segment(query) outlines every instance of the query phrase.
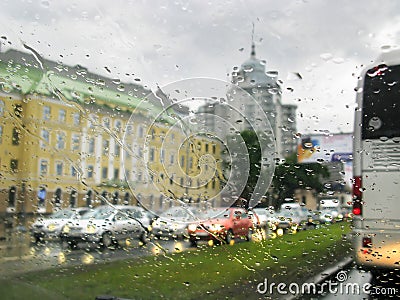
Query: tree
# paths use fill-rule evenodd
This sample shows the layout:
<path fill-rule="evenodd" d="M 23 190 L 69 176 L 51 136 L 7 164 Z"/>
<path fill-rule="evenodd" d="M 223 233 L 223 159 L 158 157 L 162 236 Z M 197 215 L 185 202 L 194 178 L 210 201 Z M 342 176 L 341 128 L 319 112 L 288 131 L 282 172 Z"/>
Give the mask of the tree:
<path fill-rule="evenodd" d="M 250 130 L 243 130 L 240 134 L 244 142 L 245 142 L 249 157 L 250 166 L 249 169 L 249 174 L 246 185 L 241 195 L 244 198 L 248 200 L 251 199 L 252 194 L 257 183 L 259 177 L 261 166 L 260 167 L 261 159 L 261 148 L 258 139 L 257 135 L 254 131 Z"/>
<path fill-rule="evenodd" d="M 285 162 L 276 166 L 275 173 L 273 179 L 273 193 L 279 197 L 276 204 L 278 208 L 283 203 L 285 198 L 292 198 L 296 189 L 314 189 L 317 193 L 323 191 L 323 185 L 320 178 L 329 178 L 329 172 L 326 167 L 319 163 L 297 163 L 297 159 L 296 152 L 285 159 Z"/>

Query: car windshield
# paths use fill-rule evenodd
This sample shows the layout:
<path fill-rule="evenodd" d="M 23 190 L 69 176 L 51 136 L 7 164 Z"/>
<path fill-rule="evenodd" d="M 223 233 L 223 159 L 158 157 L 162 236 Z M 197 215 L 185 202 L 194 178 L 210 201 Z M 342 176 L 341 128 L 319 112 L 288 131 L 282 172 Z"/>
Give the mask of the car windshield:
<path fill-rule="evenodd" d="M 4 0 L 0 7 L 0 299 L 179 299 L 358 299 L 395 298 L 400 293 L 400 121 L 400 1 L 346 0 L 240 0 L 154 0 L 150 1 L 98 0 Z"/>
<path fill-rule="evenodd" d="M 64 218 L 67 219 L 73 217 L 75 215 L 74 211 L 70 210 L 61 210 L 49 216 L 52 219 L 60 219 Z"/>
<path fill-rule="evenodd" d="M 83 215 L 82 219 L 97 219 L 99 220 L 109 218 L 115 211 L 115 209 L 111 207 L 102 207 L 104 208 L 95 209 Z"/>

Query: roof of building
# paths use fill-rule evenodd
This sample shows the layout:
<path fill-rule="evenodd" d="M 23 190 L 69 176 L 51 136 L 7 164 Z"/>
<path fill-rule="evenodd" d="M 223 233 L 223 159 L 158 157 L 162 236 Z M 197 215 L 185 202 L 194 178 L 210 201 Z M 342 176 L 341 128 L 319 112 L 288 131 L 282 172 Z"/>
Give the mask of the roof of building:
<path fill-rule="evenodd" d="M 276 71 L 272 72 L 266 72 L 266 62 L 262 60 L 256 59 L 255 45 L 253 42 L 251 48 L 251 53 L 250 58 L 243 62 L 238 72 L 233 72 L 232 77 L 232 82 L 245 89 L 247 88 L 262 87 L 276 87 L 277 85 L 276 77 L 278 75 Z M 267 74 L 273 74 L 271 76 Z"/>
<path fill-rule="evenodd" d="M 111 107 L 119 107 L 131 110 L 137 108 L 141 110 L 146 110 L 154 115 L 162 112 L 165 106 L 157 96 L 151 90 L 136 83 L 125 83 L 117 79 L 108 78 L 88 71 L 88 69 L 79 65 L 71 66 L 66 65 L 61 62 L 52 61 L 41 57 L 36 52 L 28 53 L 9 48 L 6 52 L 0 52 L 0 83 L 3 91 L 9 93 L 17 93 L 25 95 L 30 94 L 37 94 L 59 99 L 63 101 L 70 101 L 82 103 L 88 100 L 96 101 L 101 105 L 107 105 Z M 187 108 L 174 106 L 173 108 L 176 112 L 184 114 L 187 112 Z"/>

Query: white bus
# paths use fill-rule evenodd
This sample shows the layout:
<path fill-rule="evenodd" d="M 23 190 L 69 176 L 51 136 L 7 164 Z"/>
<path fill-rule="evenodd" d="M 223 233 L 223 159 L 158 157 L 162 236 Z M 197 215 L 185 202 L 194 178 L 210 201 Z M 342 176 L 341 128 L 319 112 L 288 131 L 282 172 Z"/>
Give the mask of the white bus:
<path fill-rule="evenodd" d="M 366 68 L 361 74 L 357 91 L 357 105 L 355 116 L 353 169 L 353 209 L 354 221 L 353 238 L 354 256 L 357 264 L 366 269 L 379 271 L 381 269 L 400 269 L 400 50 L 384 53 L 377 59 L 376 63 Z"/>

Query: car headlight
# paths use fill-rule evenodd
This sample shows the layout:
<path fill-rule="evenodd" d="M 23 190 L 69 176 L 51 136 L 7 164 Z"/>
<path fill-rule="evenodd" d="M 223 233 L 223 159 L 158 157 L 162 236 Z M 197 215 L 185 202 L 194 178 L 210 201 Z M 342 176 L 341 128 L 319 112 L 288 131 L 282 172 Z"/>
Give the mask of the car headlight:
<path fill-rule="evenodd" d="M 188 226 L 188 230 L 192 232 L 196 231 L 197 227 L 197 225 L 195 224 L 189 224 Z"/>
<path fill-rule="evenodd" d="M 219 231 L 223 229 L 224 227 L 224 225 L 220 224 L 211 224 L 209 228 L 211 232 L 212 231 Z"/>
<path fill-rule="evenodd" d="M 47 226 L 47 227 L 49 231 L 55 231 L 57 226 L 54 224 L 52 223 Z"/>
<path fill-rule="evenodd" d="M 96 226 L 91 224 L 87 226 L 86 229 L 86 233 L 90 234 L 94 234 L 95 233 L 97 228 L 96 227 Z"/>
<path fill-rule="evenodd" d="M 68 234 L 70 231 L 70 227 L 67 225 L 66 224 L 63 228 L 62 232 Z"/>

